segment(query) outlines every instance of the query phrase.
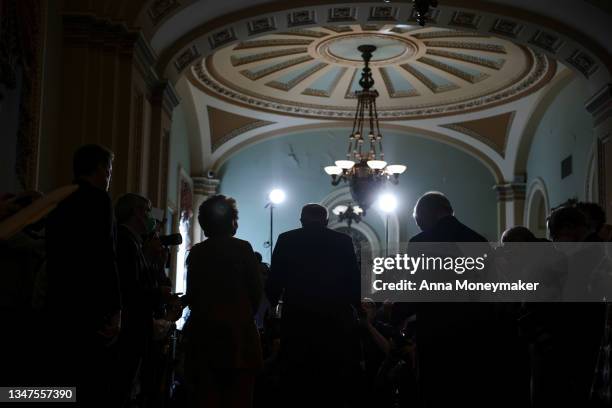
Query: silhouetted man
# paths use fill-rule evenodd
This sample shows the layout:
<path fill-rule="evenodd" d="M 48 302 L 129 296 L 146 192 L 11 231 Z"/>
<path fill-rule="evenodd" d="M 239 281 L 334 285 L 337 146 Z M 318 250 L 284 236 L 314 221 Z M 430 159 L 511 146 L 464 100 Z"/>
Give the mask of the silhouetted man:
<path fill-rule="evenodd" d="M 601 406 L 591 402 L 590 394 L 597 360 L 598 347 L 600 346 L 605 325 L 605 303 L 567 302 L 560 305 L 558 317 L 550 322 L 549 344 L 547 348 L 538 350 L 539 364 L 543 373 L 534 387 L 534 406 L 542 407 L 557 403 L 569 406 Z M 569 274 L 564 297 L 570 298 L 601 289 L 605 296 L 609 281 L 597 275 L 597 270 L 605 255 L 603 251 L 602 240 L 595 232 L 584 213 L 584 209 L 566 206 L 553 210 L 547 220 L 549 234 L 553 242 L 561 243 L 558 248 L 568 256 Z M 578 242 L 592 243 L 582 245 Z"/>
<path fill-rule="evenodd" d="M 154 278 L 143 251 L 143 237 L 148 231 L 150 224 L 151 202 L 146 198 L 138 194 L 128 193 L 118 199 L 115 206 L 115 213 L 118 226 L 117 231 L 117 262 L 122 300 L 122 327 L 118 342 L 120 363 L 119 386 L 118 393 L 121 406 L 125 406 L 130 398 L 133 385 L 135 381 L 138 368 L 141 364 L 150 344 L 154 309 L 161 295 L 155 284 Z"/>
<path fill-rule="evenodd" d="M 107 192 L 109 187 L 112 171 L 113 152 L 99 145 L 85 145 L 78 149 L 74 155 L 73 166 L 75 182 L 80 187 L 57 206 L 48 218 L 46 231 L 48 284 L 47 305 L 49 314 L 48 341 L 53 344 L 48 354 L 54 356 L 50 369 L 50 380 L 57 384 L 77 387 L 76 397 L 79 405 L 88 407 L 108 406 L 105 399 L 109 396 L 111 360 L 108 347 L 117 337 L 120 327 L 120 296 L 115 255 L 115 225 L 111 200 Z"/>
<path fill-rule="evenodd" d="M 327 210 L 318 204 L 308 204 L 303 207 L 301 215 L 302 228 L 286 232 L 280 235 L 273 253 L 271 269 L 267 284 L 267 292 L 272 306 L 277 303 L 282 293 L 283 305 L 281 327 L 281 359 L 284 366 L 284 390 L 289 399 L 288 404 L 292 406 L 342 406 L 342 398 L 348 394 L 345 388 L 346 375 L 351 365 L 354 339 L 350 336 L 353 329 L 353 306 L 360 306 L 360 277 L 351 237 L 327 228 Z"/>
<path fill-rule="evenodd" d="M 494 321 L 493 306 L 488 304 L 470 303 L 422 303 L 417 306 L 417 348 L 422 397 L 425 407 L 474 406 L 503 406 L 508 396 L 492 398 L 496 393 L 494 388 L 501 379 L 497 378 L 493 368 L 496 364 L 492 352 L 495 329 L 491 326 Z M 484 237 L 463 224 L 455 217 L 451 202 L 440 192 L 430 192 L 425 194 L 417 201 L 413 215 L 416 222 L 422 232 L 413 237 L 409 242 L 487 242 Z"/>

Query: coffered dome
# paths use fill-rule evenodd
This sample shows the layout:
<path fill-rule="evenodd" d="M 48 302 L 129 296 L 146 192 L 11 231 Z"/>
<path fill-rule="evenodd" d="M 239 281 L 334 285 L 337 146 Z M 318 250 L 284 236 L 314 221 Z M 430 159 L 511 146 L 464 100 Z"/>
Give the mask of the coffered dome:
<path fill-rule="evenodd" d="M 539 52 L 507 40 L 474 32 L 404 25 L 347 25 L 343 26 L 319 26 L 271 34 L 221 48 L 194 66 L 191 79 L 206 92 L 252 108 L 300 116 L 324 118 L 349 118 L 354 115 L 355 95 L 363 63 L 357 47 L 363 44 L 371 44 L 377 47 L 371 62 L 374 77 L 380 96 L 377 102 L 381 119 L 404 119 L 448 115 L 486 108 L 521 97 L 538 89 L 549 81 L 556 69 L 555 62 Z"/>

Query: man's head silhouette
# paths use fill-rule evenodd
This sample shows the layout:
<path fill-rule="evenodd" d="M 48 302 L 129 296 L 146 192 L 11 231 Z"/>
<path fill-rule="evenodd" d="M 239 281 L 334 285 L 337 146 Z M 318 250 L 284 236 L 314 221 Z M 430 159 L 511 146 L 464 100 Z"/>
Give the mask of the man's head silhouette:
<path fill-rule="evenodd" d="M 323 227 L 327 225 L 328 221 L 328 214 L 326 208 L 318 204 L 310 203 L 303 206 L 300 219 L 303 227 L 314 226 L 319 226 Z"/>

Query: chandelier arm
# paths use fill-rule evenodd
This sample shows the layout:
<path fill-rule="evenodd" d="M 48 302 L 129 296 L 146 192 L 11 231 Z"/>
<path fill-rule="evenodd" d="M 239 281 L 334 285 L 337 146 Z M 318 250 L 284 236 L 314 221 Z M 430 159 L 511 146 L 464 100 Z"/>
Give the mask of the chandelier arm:
<path fill-rule="evenodd" d="M 372 135 L 369 140 L 370 146 L 370 150 L 374 160 L 376 159 L 376 148 L 374 136 L 374 132 L 375 128 L 373 110 L 373 98 L 369 96 L 369 124 L 370 128 L 369 135 Z"/>
<path fill-rule="evenodd" d="M 363 144 L 364 140 L 363 135 L 364 115 L 365 105 L 364 101 L 360 98 L 359 111 L 360 111 L 359 116 L 359 129 L 360 135 L 359 152 L 359 156 L 360 160 L 362 159 L 363 155 Z"/>
<path fill-rule="evenodd" d="M 377 136 L 379 148 L 379 151 L 381 160 L 384 160 L 384 153 L 382 143 L 382 134 L 380 131 L 379 121 L 378 117 L 377 106 L 374 98 L 373 104 L 374 106 L 374 114 L 376 126 Z"/>
<path fill-rule="evenodd" d="M 355 135 L 355 131 L 357 126 L 358 126 L 359 120 L 358 122 L 359 114 L 359 97 L 358 99 L 358 106 L 355 112 L 355 116 L 354 117 L 352 134 Z"/>

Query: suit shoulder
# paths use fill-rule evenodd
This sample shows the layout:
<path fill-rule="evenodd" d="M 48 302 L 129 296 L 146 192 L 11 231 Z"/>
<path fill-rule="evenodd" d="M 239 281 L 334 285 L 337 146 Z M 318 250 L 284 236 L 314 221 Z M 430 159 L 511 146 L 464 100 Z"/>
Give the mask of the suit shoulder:
<path fill-rule="evenodd" d="M 426 240 L 426 236 L 424 232 L 421 232 L 409 239 L 409 242 L 423 242 Z"/>
<path fill-rule="evenodd" d="M 300 235 L 302 230 L 303 229 L 292 229 L 294 230 L 287 231 L 280 234 L 279 235 L 277 241 L 291 239 Z"/>
<path fill-rule="evenodd" d="M 326 234 L 330 235 L 329 236 L 339 240 L 349 241 L 352 242 L 352 240 L 350 236 L 344 233 L 328 228 L 326 230 Z"/>

